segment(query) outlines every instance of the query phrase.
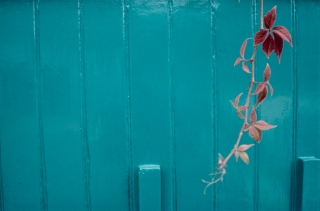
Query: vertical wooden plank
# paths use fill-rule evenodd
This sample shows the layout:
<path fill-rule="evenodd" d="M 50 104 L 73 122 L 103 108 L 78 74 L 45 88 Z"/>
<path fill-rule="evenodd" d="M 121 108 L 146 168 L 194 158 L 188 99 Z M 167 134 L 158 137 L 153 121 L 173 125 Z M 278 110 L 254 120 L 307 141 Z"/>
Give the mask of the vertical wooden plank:
<path fill-rule="evenodd" d="M 226 157 L 232 149 L 236 141 L 243 122 L 237 115 L 233 107 L 230 105 L 229 100 L 233 100 L 242 91 L 244 95 L 240 101 L 240 105 L 244 105 L 247 90 L 250 79 L 250 75 L 246 73 L 241 69 L 241 65 L 234 67 L 234 63 L 239 55 L 240 48 L 243 42 L 247 38 L 252 38 L 255 25 L 253 19 L 256 15 L 255 4 L 247 1 L 231 1 L 225 0 L 223 1 L 214 1 L 215 7 L 216 8 L 214 12 L 216 21 L 215 29 L 216 33 L 216 53 L 215 57 L 216 61 L 217 77 L 217 139 L 218 151 L 222 156 Z M 255 210 L 254 206 L 255 196 L 257 192 L 256 186 L 255 155 L 255 148 L 252 148 L 247 151 L 250 159 L 250 164 L 246 165 L 241 159 L 236 164 L 234 156 L 229 160 L 226 172 L 223 182 L 215 184 L 217 189 L 216 204 L 217 210 L 239 210 L 241 205 L 241 210 Z M 250 39 L 247 46 L 245 58 L 250 58 L 253 51 L 252 45 L 254 45 Z M 241 144 L 254 144 L 254 141 L 249 138 L 248 133 L 245 133 L 242 137 Z"/>
<path fill-rule="evenodd" d="M 0 107 L 0 119 L 1 171 L 3 196 L 0 203 L 0 210 L 40 210 L 40 175 L 39 166 L 40 162 L 39 151 L 39 132 L 37 114 L 37 102 L 36 91 L 37 87 L 35 62 L 33 5 L 32 1 L 0 1 L 0 21 L 1 25 L 0 36 L 0 94 L 1 98 Z"/>
<path fill-rule="evenodd" d="M 268 62 L 272 73 L 270 80 L 271 85 L 273 86 L 274 92 L 273 96 L 268 95 L 267 99 L 263 103 L 257 110 L 259 119 L 263 120 L 273 125 L 278 125 L 277 128 L 267 131 L 263 131 L 263 136 L 261 144 L 254 146 L 258 148 L 257 159 L 257 171 L 256 171 L 258 183 L 257 201 L 257 210 L 291 210 L 290 204 L 291 202 L 291 177 L 293 141 L 292 137 L 293 131 L 293 87 L 293 77 L 292 54 L 293 48 L 285 41 L 280 64 L 278 63 L 278 59 L 273 52 L 268 60 L 259 45 L 259 52 L 257 56 L 257 68 L 256 81 L 263 81 L 263 72 Z M 276 21 L 274 26 L 285 26 L 292 35 L 291 1 L 279 1 L 273 0 L 264 2 L 264 15 L 276 5 Z M 258 22 L 257 30 L 260 30 L 259 15 L 257 15 Z M 260 6 L 258 3 L 258 10 Z"/>
<path fill-rule="evenodd" d="M 87 210 L 86 187 L 85 188 L 84 175 L 88 173 L 83 167 L 83 153 L 82 134 L 84 129 L 81 120 L 83 113 L 82 107 L 81 74 L 81 64 L 79 51 L 81 47 L 79 31 L 79 10 L 77 1 L 40 1 L 38 6 L 39 8 L 39 23 L 42 87 L 43 124 L 44 134 L 44 144 L 46 159 L 48 199 L 48 210 Z"/>
<path fill-rule="evenodd" d="M 297 193 L 296 191 L 297 199 L 296 197 L 297 204 L 296 211 L 316 211 L 320 209 L 320 201 L 319 203 L 320 195 L 320 159 L 312 157 L 299 157 L 297 164 Z"/>
<path fill-rule="evenodd" d="M 128 183 L 127 178 L 126 137 L 126 108 L 125 69 L 126 67 L 124 59 L 125 50 L 123 40 L 123 32 L 122 1 L 83 1 L 84 47 L 84 52 L 86 79 L 86 91 L 88 130 L 88 137 L 90 152 L 90 180 L 92 210 L 129 210 L 127 193 Z"/>
<path fill-rule="evenodd" d="M 160 166 L 158 165 L 140 165 L 139 168 L 139 211 L 147 211 L 151 210 L 156 211 L 161 211 L 161 175 Z"/>
<path fill-rule="evenodd" d="M 163 166 L 162 173 L 161 189 L 164 193 L 161 201 L 164 210 L 168 210 L 172 209 L 170 203 L 171 199 L 170 176 L 170 157 L 164 155 L 170 155 L 170 102 L 170 74 L 168 70 L 168 54 L 167 9 L 167 2 L 164 0 L 135 0 L 130 2 L 129 11 L 129 32 L 130 36 L 129 40 L 130 46 L 130 87 L 131 109 L 131 128 L 133 159 L 133 168 L 136 173 L 138 165 L 146 163 L 151 163 Z M 138 199 L 137 190 L 137 177 L 135 172 L 134 189 L 134 198 Z M 133 206 L 138 209 L 138 202 Z"/>
<path fill-rule="evenodd" d="M 174 0 L 172 10 L 171 52 L 174 90 L 175 129 L 176 147 L 176 172 L 177 210 L 213 210 L 212 193 L 208 191 L 207 195 L 202 195 L 205 185 L 201 181 L 213 170 L 212 163 L 213 146 L 212 133 L 212 88 L 213 84 L 212 73 L 212 62 L 211 21 L 210 17 L 211 11 L 211 5 L 209 1 L 188 1 Z"/>
<path fill-rule="evenodd" d="M 319 52 L 320 46 L 319 38 L 320 32 L 320 23 L 319 19 L 320 13 L 320 2 L 315 0 L 310 1 L 296 0 L 297 35 L 296 55 L 297 77 L 298 79 L 297 83 L 298 95 L 297 110 L 298 114 L 297 119 L 297 156 L 313 156 L 320 157 L 320 143 L 319 141 L 320 133 L 319 129 L 320 125 L 320 113 L 319 109 L 320 99 L 320 88 L 319 83 L 320 71 L 319 73 L 320 65 L 320 50 Z M 309 24 L 313 24 L 310 28 Z"/>

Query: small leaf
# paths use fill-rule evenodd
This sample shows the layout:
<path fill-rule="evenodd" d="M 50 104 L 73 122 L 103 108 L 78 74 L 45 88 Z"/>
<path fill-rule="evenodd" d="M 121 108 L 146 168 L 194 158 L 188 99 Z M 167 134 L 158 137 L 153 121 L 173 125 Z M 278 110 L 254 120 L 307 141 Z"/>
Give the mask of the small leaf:
<path fill-rule="evenodd" d="M 275 54 L 276 54 L 278 58 L 278 62 L 280 63 L 281 54 L 283 49 L 283 40 L 278 34 L 274 33 L 273 36 L 274 34 L 274 46 Z"/>
<path fill-rule="evenodd" d="M 237 150 L 237 151 L 242 152 L 240 151 L 245 151 L 253 146 L 254 146 L 254 144 L 246 145 L 245 144 L 240 146 L 239 146 Z"/>
<path fill-rule="evenodd" d="M 266 38 L 269 33 L 268 30 L 262 29 L 260 31 L 255 34 L 254 39 L 254 46 L 256 46 L 261 43 L 265 41 Z"/>
<path fill-rule="evenodd" d="M 260 121 L 255 122 L 253 126 L 261 130 L 267 130 L 272 129 L 278 126 L 274 125 L 271 125 L 262 120 L 258 120 Z"/>
<path fill-rule="evenodd" d="M 249 162 L 249 158 L 246 152 L 239 152 L 240 157 L 248 166 Z"/>
<path fill-rule="evenodd" d="M 234 155 L 235 155 L 236 163 L 238 161 L 239 153 L 236 149 Z"/>
<path fill-rule="evenodd" d="M 250 71 L 246 64 L 244 63 L 246 62 L 242 62 L 242 68 L 245 72 L 250 73 Z"/>
<path fill-rule="evenodd" d="M 263 43 L 262 48 L 262 49 L 266 55 L 267 58 L 269 58 L 271 53 L 274 49 L 274 40 L 271 34 L 269 34 L 269 35 L 265 40 Z"/>
<path fill-rule="evenodd" d="M 249 135 L 251 138 L 259 143 L 260 143 L 260 142 L 262 138 L 262 134 L 261 130 L 253 126 L 252 126 L 249 131 Z"/>
<path fill-rule="evenodd" d="M 245 51 L 247 44 L 247 40 L 246 38 L 242 45 L 240 51 L 240 55 L 243 59 L 244 57 Z"/>
<path fill-rule="evenodd" d="M 291 36 L 289 32 L 285 27 L 281 26 L 277 26 L 273 28 L 274 32 L 278 34 L 282 39 L 290 43 L 291 47 L 292 45 L 292 41 Z"/>
<path fill-rule="evenodd" d="M 263 91 L 266 86 L 265 83 L 259 83 L 259 84 L 256 89 L 253 93 L 252 95 L 254 95 L 258 94 Z"/>
<path fill-rule="evenodd" d="M 243 130 L 246 131 L 247 131 L 253 126 L 246 124 L 243 126 Z"/>
<path fill-rule="evenodd" d="M 254 108 L 252 108 L 252 111 L 250 116 L 250 120 L 251 124 L 254 124 L 256 122 L 257 116 L 256 112 Z"/>
<path fill-rule="evenodd" d="M 240 111 L 244 110 L 248 107 L 246 106 L 239 106 L 238 109 Z"/>
<path fill-rule="evenodd" d="M 257 101 L 257 105 L 261 104 L 265 99 L 268 93 L 268 90 L 266 86 L 263 91 L 258 94 Z"/>
<path fill-rule="evenodd" d="M 269 79 L 271 75 L 271 72 L 269 64 L 267 63 L 266 67 L 264 71 L 264 82 L 267 82 Z"/>
<path fill-rule="evenodd" d="M 241 95 L 244 93 L 240 93 L 235 99 L 234 104 L 237 109 L 238 107 L 239 102 Z"/>
<path fill-rule="evenodd" d="M 238 57 L 234 64 L 234 66 L 238 65 L 243 59 L 239 57 L 239 59 Z"/>
<path fill-rule="evenodd" d="M 270 95 L 272 96 L 274 91 L 273 88 L 269 82 L 266 84 L 268 84 L 270 91 Z"/>
<path fill-rule="evenodd" d="M 241 111 L 238 110 L 237 113 L 240 118 L 243 119 L 245 118 L 243 114 L 242 115 Z"/>
<path fill-rule="evenodd" d="M 273 28 L 271 27 L 273 26 L 276 19 L 276 6 L 274 6 L 264 17 L 264 24 L 267 29 Z"/>

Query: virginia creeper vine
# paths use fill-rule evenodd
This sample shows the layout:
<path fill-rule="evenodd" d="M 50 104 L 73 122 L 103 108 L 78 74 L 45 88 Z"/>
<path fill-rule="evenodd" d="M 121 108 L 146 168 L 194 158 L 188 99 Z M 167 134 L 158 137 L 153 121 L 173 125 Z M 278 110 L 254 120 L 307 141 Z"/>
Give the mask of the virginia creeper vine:
<path fill-rule="evenodd" d="M 226 167 L 228 162 L 232 155 L 235 155 L 236 161 L 237 161 L 239 157 L 247 164 L 249 164 L 249 159 L 248 155 L 245 151 L 252 147 L 255 144 L 245 144 L 239 145 L 244 132 L 248 132 L 251 138 L 258 143 L 260 143 L 262 136 L 262 131 L 271 129 L 276 127 L 275 125 L 271 125 L 262 120 L 257 121 L 256 108 L 266 99 L 269 89 L 271 97 L 273 93 L 273 89 L 269 81 L 271 74 L 271 70 L 269 64 L 267 63 L 263 74 L 264 82 L 255 82 L 255 60 L 259 44 L 262 44 L 262 50 L 268 59 L 273 50 L 278 58 L 278 62 L 280 63 L 281 54 L 283 49 L 283 40 L 287 41 L 292 46 L 291 36 L 288 30 L 282 26 L 273 26 L 276 20 L 276 5 L 263 17 L 263 0 L 260 0 L 260 30 L 254 34 L 254 38 L 249 38 L 245 39 L 240 49 L 240 57 L 236 59 L 234 66 L 235 66 L 242 62 L 242 68 L 246 73 L 251 74 L 251 78 L 246 99 L 245 104 L 241 106 L 238 104 L 243 93 L 238 94 L 234 101 L 230 101 L 233 107 L 235 108 L 238 115 L 243 121 L 237 140 L 233 148 L 225 159 L 219 153 L 218 162 L 218 167 L 215 168 L 212 174 L 212 181 L 201 180 L 208 185 L 204 188 L 204 194 L 209 186 L 223 180 L 223 177 L 226 173 Z M 245 59 L 244 55 L 248 41 L 253 39 L 254 50 L 250 59 Z M 254 106 L 250 106 L 251 95 L 257 95 L 256 99 L 256 103 Z M 251 73 L 249 68 L 246 63 L 251 63 Z M 251 110 L 250 117 L 249 116 L 249 110 Z M 255 91 L 252 90 L 255 86 Z"/>

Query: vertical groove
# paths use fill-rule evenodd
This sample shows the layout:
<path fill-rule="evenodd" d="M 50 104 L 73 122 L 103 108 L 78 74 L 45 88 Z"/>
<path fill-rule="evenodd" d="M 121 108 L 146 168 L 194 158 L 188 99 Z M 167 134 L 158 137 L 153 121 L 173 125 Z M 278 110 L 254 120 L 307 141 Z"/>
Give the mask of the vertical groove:
<path fill-rule="evenodd" d="M 212 137 L 213 145 L 214 149 L 212 150 L 213 156 L 213 168 L 214 166 L 215 158 L 218 157 L 218 143 L 217 130 L 217 117 L 218 119 L 217 112 L 217 76 L 216 55 L 217 48 L 216 43 L 216 16 L 214 13 L 214 9 L 213 5 L 215 2 L 215 0 L 210 0 L 211 6 L 211 12 L 210 16 L 211 28 L 211 34 L 212 62 L 212 108 L 211 115 L 213 126 Z M 213 206 L 214 210 L 217 210 L 217 186 L 213 184 Z"/>
<path fill-rule="evenodd" d="M 292 84 L 293 82 L 293 93 L 292 97 L 293 105 L 293 115 L 292 136 L 292 158 L 291 179 L 291 210 L 295 210 L 295 203 L 296 181 L 296 157 L 297 153 L 296 149 L 297 141 L 296 139 L 297 135 L 298 102 L 298 95 L 297 91 L 298 87 L 297 78 L 298 80 L 297 73 L 297 31 L 296 6 L 296 2 L 297 1 L 293 0 L 291 2 L 291 13 L 292 29 L 293 47 L 294 45 L 292 57 L 293 79 Z"/>
<path fill-rule="evenodd" d="M 48 211 L 48 206 L 47 183 L 46 168 L 45 159 L 44 138 L 43 127 L 43 123 L 42 100 L 42 81 L 40 49 L 40 39 L 39 22 L 40 24 L 39 17 L 39 0 L 33 0 L 33 10 L 34 38 L 35 44 L 36 64 L 36 87 L 37 107 L 37 111 L 39 130 L 39 145 L 40 167 L 40 178 L 41 208 L 42 211 Z"/>
<path fill-rule="evenodd" d="M 125 65 L 125 70 L 126 90 L 126 94 L 127 98 L 126 105 L 126 147 L 127 154 L 128 176 L 127 180 L 128 184 L 128 193 L 129 211 L 133 211 L 135 206 L 134 193 L 134 176 L 133 167 L 132 148 L 131 125 L 131 97 L 130 74 L 130 65 L 129 42 L 129 22 L 128 9 L 130 5 L 130 0 L 122 0 L 123 30 L 123 39 L 125 51 L 125 57 L 124 61 Z"/>
<path fill-rule="evenodd" d="M 167 12 L 168 34 L 168 65 L 170 81 L 170 100 L 169 104 L 170 110 L 170 130 L 171 134 L 170 155 L 171 179 L 172 203 L 172 211 L 176 211 L 177 209 L 177 194 L 176 173 L 176 143 L 175 122 L 175 115 L 174 98 L 175 100 L 174 91 L 174 86 L 172 60 L 172 53 L 171 49 L 172 43 L 171 44 L 172 32 L 172 14 L 173 2 L 172 0 L 168 0 L 167 5 Z"/>
<path fill-rule="evenodd" d="M 254 160 L 255 158 L 254 171 L 254 210 L 257 211 L 259 210 L 259 164 L 258 166 L 259 160 L 259 148 L 257 147 L 255 147 L 255 155 Z M 254 35 L 257 30 L 257 26 L 261 27 L 259 26 L 261 25 L 257 23 L 260 22 L 257 20 L 260 20 L 260 12 L 259 11 L 259 15 L 258 14 L 257 5 L 258 5 L 257 0 L 253 0 L 252 3 L 252 27 L 253 33 Z M 255 63 L 255 67 L 258 66 L 256 61 Z M 257 55 L 255 59 L 257 62 Z M 255 68 L 256 70 L 258 69 L 256 68 Z M 262 10 L 258 10 L 260 11 Z"/>
<path fill-rule="evenodd" d="M 85 69 L 84 46 L 84 37 L 83 14 L 83 4 L 81 0 L 78 0 L 78 15 L 79 37 L 79 47 L 80 71 L 81 97 L 81 118 L 80 122 L 81 128 L 81 142 L 82 160 L 84 179 L 85 192 L 86 204 L 86 209 L 89 211 L 91 210 L 91 202 L 90 179 L 90 153 L 88 140 L 87 121 L 87 114 L 86 91 L 86 79 Z"/>

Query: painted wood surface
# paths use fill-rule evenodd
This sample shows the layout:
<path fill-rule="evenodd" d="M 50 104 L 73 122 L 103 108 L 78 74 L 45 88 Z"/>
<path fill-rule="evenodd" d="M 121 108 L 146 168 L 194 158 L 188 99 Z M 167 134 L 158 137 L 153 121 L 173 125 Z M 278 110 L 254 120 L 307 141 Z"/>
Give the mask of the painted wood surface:
<path fill-rule="evenodd" d="M 270 63 L 272 71 L 271 82 L 276 92 L 257 111 L 261 118 L 272 124 L 279 125 L 276 129 L 265 132 L 261 144 L 249 150 L 250 165 L 230 160 L 224 182 L 209 188 L 203 196 L 204 183 L 200 179 L 211 179 L 208 175 L 216 165 L 218 154 L 227 155 L 233 146 L 241 123 L 228 101 L 241 92 L 245 92 L 249 79 L 240 67 L 233 67 L 243 40 L 252 36 L 258 29 L 259 1 L 213 0 L 74 0 L 63 1 L 42 0 L 0 1 L 0 199 L 0 211 L 37 210 L 138 211 L 140 207 L 139 196 L 139 166 L 152 163 L 161 166 L 161 207 L 163 211 L 224 210 L 250 211 L 267 210 L 291 211 L 296 209 L 296 195 L 299 182 L 297 157 L 313 156 L 320 158 L 319 108 L 320 30 L 320 2 L 315 0 L 275 0 L 265 1 L 265 12 L 277 4 L 277 16 L 276 25 L 286 25 L 293 37 L 293 49 L 285 43 L 280 65 L 274 55 L 268 60 L 259 52 L 257 62 L 257 77 L 261 79 L 266 62 Z M 245 135 L 242 143 L 252 143 L 249 137 Z M 253 48 L 248 46 L 248 56 Z"/>

